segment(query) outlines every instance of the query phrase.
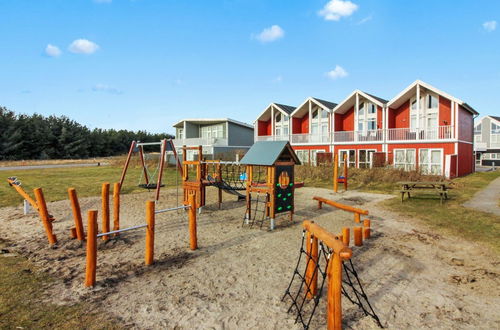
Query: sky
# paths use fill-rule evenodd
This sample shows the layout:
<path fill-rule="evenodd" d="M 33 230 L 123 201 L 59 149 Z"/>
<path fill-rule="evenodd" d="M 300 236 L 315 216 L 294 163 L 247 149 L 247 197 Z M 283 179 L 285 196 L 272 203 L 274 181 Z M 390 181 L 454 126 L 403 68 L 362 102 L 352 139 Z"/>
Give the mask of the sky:
<path fill-rule="evenodd" d="M 500 94 L 500 21 L 500 1 L 462 0 L 445 1 L 353 0 L 290 0 L 286 1 L 242 0 L 197 1 L 192 0 L 0 0 L 0 105 L 19 113 L 66 116 L 90 127 L 141 130 L 173 133 L 173 123 L 185 118 L 230 118 L 250 123 L 272 102 L 296 106 L 310 96 L 339 103 L 357 88 L 389 100 L 414 81 L 420 79 L 468 103 L 483 115 L 500 115 L 500 102 L 494 98 Z"/>

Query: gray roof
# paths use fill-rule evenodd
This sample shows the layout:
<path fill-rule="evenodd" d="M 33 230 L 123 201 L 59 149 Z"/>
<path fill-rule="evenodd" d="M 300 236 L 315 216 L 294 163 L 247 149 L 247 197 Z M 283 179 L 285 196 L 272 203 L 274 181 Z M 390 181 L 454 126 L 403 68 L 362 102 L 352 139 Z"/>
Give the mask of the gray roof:
<path fill-rule="evenodd" d="M 240 161 L 240 164 L 247 165 L 253 165 L 270 166 L 274 165 L 277 161 L 284 160 L 292 160 L 298 165 L 300 165 L 300 161 L 295 153 L 291 147 L 288 141 L 259 141 L 254 144 Z"/>
<path fill-rule="evenodd" d="M 363 91 L 363 93 L 364 93 L 377 100 L 383 104 L 387 104 L 389 101 L 384 99 L 371 94 L 367 93 Z"/>
<path fill-rule="evenodd" d="M 296 108 L 297 107 L 282 104 L 276 103 L 274 103 L 275 105 L 279 107 L 288 114 L 291 114 Z"/>
<path fill-rule="evenodd" d="M 496 116 L 488 116 L 498 121 L 500 121 L 500 117 Z"/>
<path fill-rule="evenodd" d="M 324 100 L 317 98 L 313 97 L 311 98 L 322 104 L 331 110 L 337 106 L 337 103 L 332 102 Z"/>

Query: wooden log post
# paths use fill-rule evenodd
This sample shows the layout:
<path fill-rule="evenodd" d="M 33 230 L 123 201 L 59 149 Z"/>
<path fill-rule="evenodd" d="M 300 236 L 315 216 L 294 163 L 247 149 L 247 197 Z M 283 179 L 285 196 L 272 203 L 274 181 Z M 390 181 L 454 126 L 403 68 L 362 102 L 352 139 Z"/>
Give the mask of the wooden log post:
<path fill-rule="evenodd" d="M 348 160 L 347 153 L 345 153 L 344 156 L 344 187 L 344 191 L 347 191 L 348 189 Z"/>
<path fill-rule="evenodd" d="M 363 239 L 367 239 L 371 237 L 371 223 L 370 219 L 364 219 L 363 222 Z"/>
<path fill-rule="evenodd" d="M 360 214 L 357 212 L 355 212 L 354 215 L 354 219 L 355 223 L 360 223 Z"/>
<path fill-rule="evenodd" d="M 196 197 L 194 193 L 190 193 L 188 196 L 188 201 L 189 207 L 188 211 L 189 223 L 190 248 L 192 250 L 196 250 L 197 248 L 197 218 L 196 201 Z"/>
<path fill-rule="evenodd" d="M 362 246 L 362 227 L 355 227 L 353 228 L 354 238 L 354 245 L 357 246 Z"/>
<path fill-rule="evenodd" d="M 83 241 L 85 239 L 85 235 L 83 227 L 83 222 L 81 212 L 81 210 L 77 196 L 77 194 L 75 188 L 69 188 L 68 193 L 71 205 L 73 215 L 74 219 L 76 233 L 76 237 L 79 241 Z"/>
<path fill-rule="evenodd" d="M 349 246 L 350 242 L 350 229 L 348 227 L 344 227 L 343 229 L 342 227 L 342 239 L 343 243 L 347 246 Z"/>
<path fill-rule="evenodd" d="M 307 255 L 306 262 L 307 269 L 306 271 L 305 290 L 307 299 L 312 299 L 316 296 L 317 292 L 317 284 L 318 274 L 317 270 L 318 256 L 318 240 L 316 237 L 312 236 L 310 232 L 307 232 L 306 241 L 306 251 Z"/>
<path fill-rule="evenodd" d="M 154 250 L 155 228 L 155 201 L 146 201 L 146 220 L 147 224 L 146 231 L 146 240 L 145 261 L 145 265 L 149 265 L 153 264 L 154 260 Z"/>
<path fill-rule="evenodd" d="M 338 154 L 335 153 L 334 156 L 333 173 L 333 180 L 334 192 L 338 192 Z"/>
<path fill-rule="evenodd" d="M 98 229 L 97 218 L 98 214 L 97 210 L 89 210 L 88 213 L 87 241 L 86 252 L 86 268 L 85 287 L 94 287 L 96 280 L 97 250 L 97 235 Z"/>
<path fill-rule="evenodd" d="M 120 228 L 120 185 L 117 181 L 117 183 L 114 183 L 113 190 L 113 230 L 119 230 Z M 115 237 L 119 235 L 119 233 L 115 233 Z"/>
<path fill-rule="evenodd" d="M 50 216 L 48 212 L 47 207 L 42 189 L 43 188 L 35 188 L 34 192 L 36 200 L 36 203 L 38 207 L 39 216 L 41 217 L 42 221 L 47 237 L 49 244 L 53 245 L 57 243 L 56 235 L 53 234 L 53 230 Z"/>
<path fill-rule="evenodd" d="M 327 330 L 340 330 L 342 327 L 342 316 L 341 299 L 342 277 L 342 261 L 339 253 L 334 253 L 331 257 L 328 266 L 328 280 L 327 303 Z"/>
<path fill-rule="evenodd" d="M 109 194 L 110 184 L 106 182 L 102 184 L 102 195 L 101 193 L 102 201 L 102 229 L 103 233 L 111 231 L 110 230 L 110 219 L 109 198 Z M 102 236 L 102 240 L 106 241 L 110 239 L 109 235 Z"/>

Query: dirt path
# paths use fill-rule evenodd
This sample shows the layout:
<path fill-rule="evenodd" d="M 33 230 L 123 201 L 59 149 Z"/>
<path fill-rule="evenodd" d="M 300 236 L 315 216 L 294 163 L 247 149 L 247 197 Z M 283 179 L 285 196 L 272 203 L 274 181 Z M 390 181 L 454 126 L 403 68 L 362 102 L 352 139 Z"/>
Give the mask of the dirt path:
<path fill-rule="evenodd" d="M 344 226 L 353 226 L 352 215 L 328 207 L 318 210 L 311 197 L 317 195 L 368 209 L 374 230 L 373 237 L 361 247 L 353 249 L 353 258 L 365 290 L 384 326 L 391 329 L 424 328 L 459 329 L 500 328 L 500 315 L 496 312 L 500 303 L 499 260 L 479 245 L 441 236 L 410 219 L 403 219 L 378 207 L 377 203 L 389 197 L 385 195 L 352 192 L 334 195 L 327 189 L 302 188 L 297 190 L 295 222 L 279 218 L 275 232 L 242 226 L 244 203 L 234 201 L 234 196 L 224 195 L 223 211 L 215 209 L 215 191 L 208 191 L 208 205 L 198 219 L 199 251 L 188 251 L 187 223 L 184 214 L 167 213 L 157 219 L 155 246 L 155 264 L 150 267 L 143 266 L 144 250 L 144 232 L 129 232 L 107 243 L 100 242 L 98 251 L 97 286 L 93 289 L 83 289 L 85 248 L 67 238 L 71 220 L 67 201 L 49 203 L 49 210 L 58 220 L 53 224 L 60 241 L 57 249 L 47 249 L 41 226 L 35 216 L 23 216 L 21 207 L 0 209 L 0 236 L 10 242 L 9 250 L 27 256 L 57 280 L 47 291 L 47 298 L 59 304 L 72 304 L 85 300 L 121 319 L 125 326 L 135 328 L 228 329 L 300 329 L 291 314 L 286 313 L 290 302 L 280 302 L 297 260 L 302 235 L 301 220 L 310 219 L 336 234 Z M 151 196 L 146 193 L 123 196 L 122 227 L 144 222 L 144 201 Z M 376 323 L 348 301 L 343 299 L 344 327 L 359 329 L 377 329 Z M 325 328 L 325 302 L 322 298 L 312 324 L 311 329 Z M 172 207 L 175 200 L 174 191 L 165 191 L 159 207 Z M 99 207 L 99 201 L 96 197 L 81 200 L 82 208 Z"/>
<path fill-rule="evenodd" d="M 495 214 L 500 216 L 500 178 L 497 178 L 490 183 L 487 187 L 480 191 L 475 194 L 473 198 L 464 204 L 465 207 L 479 210 Z"/>

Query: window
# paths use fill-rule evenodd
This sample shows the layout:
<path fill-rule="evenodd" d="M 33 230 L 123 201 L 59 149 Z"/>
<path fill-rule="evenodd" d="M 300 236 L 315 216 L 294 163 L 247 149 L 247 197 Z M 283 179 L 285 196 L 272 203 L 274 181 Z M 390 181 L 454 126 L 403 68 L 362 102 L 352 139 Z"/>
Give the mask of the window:
<path fill-rule="evenodd" d="M 277 111 L 275 117 L 274 123 L 275 129 L 275 135 L 278 136 L 288 136 L 289 134 L 289 120 L 288 116 L 282 114 L 281 112 Z"/>
<path fill-rule="evenodd" d="M 474 137 L 474 141 L 475 143 L 479 143 L 482 142 L 482 135 L 479 135 L 475 134 Z"/>
<path fill-rule="evenodd" d="M 327 138 L 328 134 L 328 114 L 329 114 L 328 110 L 323 109 L 318 107 L 314 107 L 311 114 L 310 133 L 314 135 L 323 137 L 318 140 L 322 141 Z"/>
<path fill-rule="evenodd" d="M 377 122 L 376 124 L 377 116 L 377 108 L 375 104 L 367 102 L 360 102 L 357 113 L 357 128 L 358 132 L 372 131 L 377 129 Z"/>
<path fill-rule="evenodd" d="M 494 134 L 500 134 L 500 125 L 498 125 L 492 122 L 491 125 L 491 133 Z"/>
<path fill-rule="evenodd" d="M 427 94 L 426 99 L 427 100 L 426 104 L 426 108 L 429 110 L 437 110 L 438 108 L 438 98 L 435 96 L 431 94 Z"/>
<path fill-rule="evenodd" d="M 442 159 L 443 149 L 419 149 L 419 169 L 423 174 L 442 175 Z"/>
<path fill-rule="evenodd" d="M 415 170 L 415 166 L 416 150 L 414 149 L 394 149 L 394 167 L 398 169 L 402 169 L 406 171 Z"/>
<path fill-rule="evenodd" d="M 375 151 L 376 153 L 376 150 L 369 149 L 369 150 L 360 149 L 359 151 L 358 149 L 358 167 L 361 168 L 371 168 L 372 162 L 372 156 Z"/>
<path fill-rule="evenodd" d="M 474 134 L 478 134 L 477 135 L 481 134 L 481 128 L 482 126 L 480 122 L 479 124 L 474 127 Z"/>
<path fill-rule="evenodd" d="M 310 156 L 311 158 L 311 165 L 317 165 L 317 154 L 325 151 L 323 150 L 311 150 Z"/>
<path fill-rule="evenodd" d="M 339 166 L 343 167 L 344 161 L 344 157 L 345 153 L 347 155 L 348 163 L 348 167 L 356 167 L 356 151 L 354 150 L 339 150 Z"/>
<path fill-rule="evenodd" d="M 417 97 L 413 97 L 410 101 L 410 128 L 413 132 L 417 128 L 417 124 L 419 129 L 423 130 L 427 129 L 430 135 L 425 138 L 437 138 L 438 119 L 439 105 L 439 101 L 438 96 L 434 94 L 429 93 L 421 96 L 419 105 L 420 111 L 417 111 L 416 98 Z"/>
<path fill-rule="evenodd" d="M 302 164 L 305 165 L 309 163 L 309 150 L 296 150 L 296 152 L 297 156 Z"/>
<path fill-rule="evenodd" d="M 224 138 L 224 124 L 218 124 L 216 125 L 212 125 L 204 126 L 200 127 L 200 137 L 208 139 L 213 138 Z"/>
<path fill-rule="evenodd" d="M 176 137 L 178 139 L 184 139 L 184 132 L 183 128 L 177 128 L 177 132 Z"/>

